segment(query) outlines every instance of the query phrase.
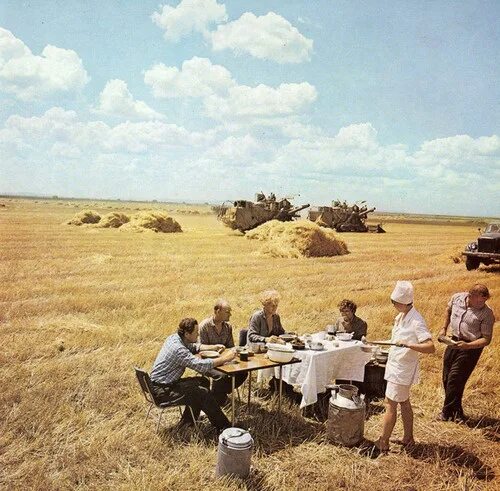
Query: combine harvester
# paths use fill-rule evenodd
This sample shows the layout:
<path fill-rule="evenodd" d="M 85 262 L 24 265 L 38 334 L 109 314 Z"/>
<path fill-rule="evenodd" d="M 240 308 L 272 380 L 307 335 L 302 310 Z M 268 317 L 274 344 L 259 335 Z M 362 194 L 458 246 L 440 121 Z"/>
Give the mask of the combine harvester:
<path fill-rule="evenodd" d="M 321 226 L 334 229 L 338 232 L 363 232 L 386 233 L 381 224 L 371 225 L 366 224 L 367 215 L 375 211 L 375 207 L 369 209 L 364 205 L 360 207 L 357 203 L 351 206 L 344 202 L 336 200 L 332 202 L 332 206 L 322 206 L 309 210 L 308 215 L 308 219 L 316 223 Z M 366 203 L 363 200 L 360 204 Z"/>
<path fill-rule="evenodd" d="M 291 198 L 282 198 L 277 200 L 273 192 L 268 197 L 262 192 L 256 194 L 256 202 L 241 200 L 231 202 L 226 202 L 218 208 L 217 218 L 227 226 L 234 230 L 238 230 L 244 233 L 270 220 L 291 221 L 300 217 L 299 212 L 309 207 L 309 204 L 293 207 L 290 201 Z"/>

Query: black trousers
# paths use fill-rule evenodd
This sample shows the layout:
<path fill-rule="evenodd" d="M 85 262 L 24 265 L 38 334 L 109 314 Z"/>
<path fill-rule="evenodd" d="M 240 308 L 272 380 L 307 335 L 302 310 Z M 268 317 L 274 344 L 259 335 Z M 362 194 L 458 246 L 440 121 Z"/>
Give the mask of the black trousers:
<path fill-rule="evenodd" d="M 224 376 L 218 379 L 214 379 L 212 383 L 212 391 L 219 404 L 221 404 L 226 401 L 227 396 L 232 390 L 232 381 L 230 376 Z M 240 373 L 235 375 L 235 388 L 237 388 L 243 384 L 247 378 L 248 373 Z"/>
<path fill-rule="evenodd" d="M 195 419 L 199 417 L 201 410 L 203 410 L 212 424 L 219 430 L 230 427 L 230 422 L 222 411 L 219 402 L 218 404 L 219 395 L 210 390 L 210 383 L 208 379 L 204 377 L 186 377 L 166 386 L 155 384 L 156 394 L 160 402 L 167 402 L 170 400 L 182 397 L 182 402 L 191 408 Z M 194 423 L 188 407 L 185 408 L 181 422 L 186 423 Z"/>
<path fill-rule="evenodd" d="M 477 363 L 482 352 L 482 348 L 469 350 L 458 350 L 448 346 L 444 353 L 442 378 L 445 392 L 445 398 L 442 413 L 444 417 L 452 419 L 456 417 L 460 418 L 464 416 L 462 405 L 462 399 L 465 386 Z"/>

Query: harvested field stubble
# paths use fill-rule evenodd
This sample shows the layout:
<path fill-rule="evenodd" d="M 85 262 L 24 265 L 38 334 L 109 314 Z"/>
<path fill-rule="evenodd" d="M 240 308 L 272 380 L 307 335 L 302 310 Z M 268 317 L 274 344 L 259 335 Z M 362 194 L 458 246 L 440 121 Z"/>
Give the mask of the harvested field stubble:
<path fill-rule="evenodd" d="M 250 231 L 245 234 L 248 239 L 257 240 L 264 242 L 260 252 L 275 257 L 289 258 L 310 257 L 329 257 L 347 254 L 348 250 L 346 244 L 340 239 L 336 233 L 331 230 L 325 229 L 314 223 L 308 221 L 288 222 L 281 222 L 276 220 L 272 220 Z"/>
<path fill-rule="evenodd" d="M 443 347 L 438 345 L 436 354 L 422 357 L 421 383 L 412 389 L 417 447 L 406 452 L 394 443 L 390 454 L 375 460 L 325 442 L 323 423 L 302 416 L 297 406 L 284 404 L 282 415 L 276 414 L 271 401 L 253 397 L 251 414 L 238 404 L 238 419 L 249 424 L 256 443 L 249 480 L 215 479 L 216 434 L 205 424 L 200 438 L 193 430 L 177 430 L 178 411 L 167 411 L 163 417 L 164 430 L 156 435 L 154 418 L 145 421 L 146 404 L 134 377 L 133 365 L 149 370 L 166 336 L 174 332 L 180 319 L 191 315 L 199 320 L 210 315 L 216 298 L 225 297 L 232 303 L 234 331 L 247 326 L 249 315 L 259 307 L 258 296 L 263 289 L 276 288 L 282 296 L 279 311 L 284 328 L 301 334 L 320 330 L 337 318 L 337 303 L 344 297 L 356 300 L 359 316 L 367 320 L 370 338 L 388 338 L 395 312 L 388 298 L 397 279 L 411 279 L 416 289 L 416 306 L 434 333 L 441 327 L 449 296 L 479 281 L 488 285 L 492 295 L 490 303 L 500 318 L 500 268 L 493 266 L 467 272 L 464 265 L 441 256 L 450 248 L 460 249 L 477 237 L 477 226 L 449 226 L 386 224 L 387 234 L 343 234 L 351 254 L 302 260 L 253 255 L 256 243 L 222 226 L 213 215 L 182 215 L 186 234 L 134 234 L 82 232 L 62 225 L 68 210 L 55 202 L 35 204 L 28 200 L 19 200 L 0 216 L 0 381 L 0 490 L 199 490 L 205 488 L 223 491 L 246 489 L 265 491 L 300 490 L 409 491 L 482 491 L 498 489 L 500 470 L 500 406 L 498 385 L 500 336 L 496 323 L 492 344 L 485 349 L 465 391 L 464 407 L 472 419 L 468 426 L 434 421 L 442 402 L 441 375 Z M 382 403 L 373 404 L 365 426 L 365 436 L 372 440 L 378 436 L 382 425 Z M 403 430 L 398 420 L 393 437 L 400 438 Z"/>
<path fill-rule="evenodd" d="M 167 233 L 173 233 L 182 232 L 182 229 L 180 225 L 177 221 L 165 214 L 160 212 L 141 212 L 134 215 L 132 215 L 129 222 L 121 227 L 120 230 L 139 232 L 149 231 Z"/>

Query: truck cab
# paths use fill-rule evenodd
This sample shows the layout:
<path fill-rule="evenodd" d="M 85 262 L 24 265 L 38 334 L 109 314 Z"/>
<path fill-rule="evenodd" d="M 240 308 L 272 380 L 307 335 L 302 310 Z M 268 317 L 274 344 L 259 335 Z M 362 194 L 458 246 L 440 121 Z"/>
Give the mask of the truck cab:
<path fill-rule="evenodd" d="M 483 233 L 478 237 L 477 241 L 468 244 L 462 254 L 467 257 L 465 262 L 467 270 L 473 270 L 478 268 L 481 263 L 485 265 L 500 263 L 500 222 L 494 222 L 487 225 L 487 226 Z"/>

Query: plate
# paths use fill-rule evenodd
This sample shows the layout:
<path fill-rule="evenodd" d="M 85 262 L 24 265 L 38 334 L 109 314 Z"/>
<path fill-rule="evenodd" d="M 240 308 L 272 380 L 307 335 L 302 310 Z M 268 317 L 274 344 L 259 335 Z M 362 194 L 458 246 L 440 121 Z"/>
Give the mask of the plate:
<path fill-rule="evenodd" d="M 218 352 L 216 351 L 203 351 L 199 353 L 202 358 L 217 358 L 220 356 Z"/>

